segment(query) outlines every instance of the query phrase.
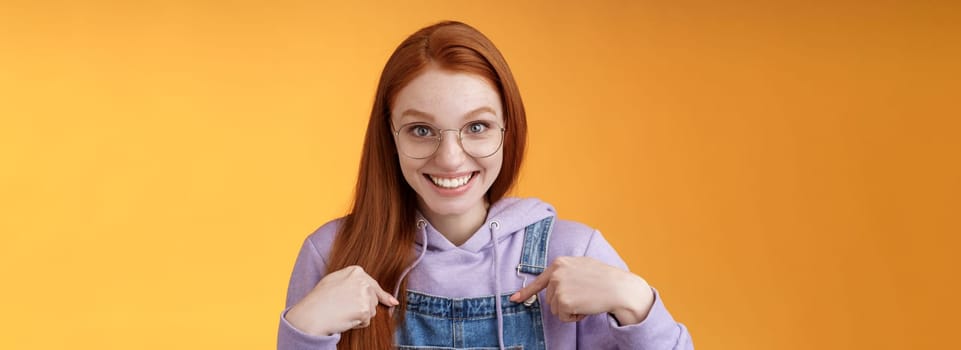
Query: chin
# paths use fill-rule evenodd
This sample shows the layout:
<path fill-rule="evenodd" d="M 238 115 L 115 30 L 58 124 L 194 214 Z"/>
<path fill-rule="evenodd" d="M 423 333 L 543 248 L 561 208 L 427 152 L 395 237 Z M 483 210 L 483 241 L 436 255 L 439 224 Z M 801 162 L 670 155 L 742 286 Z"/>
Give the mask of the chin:
<path fill-rule="evenodd" d="M 446 216 L 451 215 L 461 215 L 469 212 L 478 203 L 484 201 L 483 197 L 478 198 L 458 198 L 454 199 L 442 198 L 421 198 L 428 209 L 433 213 Z"/>

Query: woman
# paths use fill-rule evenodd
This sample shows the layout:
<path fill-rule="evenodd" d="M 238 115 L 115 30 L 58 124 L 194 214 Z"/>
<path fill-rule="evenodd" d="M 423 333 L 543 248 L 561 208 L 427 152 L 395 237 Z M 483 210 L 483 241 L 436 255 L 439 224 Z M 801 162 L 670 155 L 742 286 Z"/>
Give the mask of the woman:
<path fill-rule="evenodd" d="M 627 271 L 624 262 L 597 231 L 576 222 L 557 219 L 552 206 L 535 199 L 504 198 L 518 176 L 526 139 L 526 118 L 519 92 L 504 58 L 489 40 L 473 28 L 459 22 L 443 22 L 419 30 L 404 41 L 390 57 L 381 76 L 364 143 L 359 176 L 352 211 L 348 216 L 329 222 L 306 239 L 293 269 L 277 342 L 280 349 L 462 349 L 684 349 L 693 348 L 686 327 L 674 321 L 652 288 L 640 277 Z"/>

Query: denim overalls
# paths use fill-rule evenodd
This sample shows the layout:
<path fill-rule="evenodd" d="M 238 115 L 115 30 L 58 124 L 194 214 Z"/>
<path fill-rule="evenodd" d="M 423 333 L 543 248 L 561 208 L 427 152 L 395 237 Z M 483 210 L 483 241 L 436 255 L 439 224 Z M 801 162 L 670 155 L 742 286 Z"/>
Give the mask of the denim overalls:
<path fill-rule="evenodd" d="M 406 294 L 407 306 L 404 321 L 395 334 L 395 339 L 398 349 L 436 350 L 463 349 L 479 350 L 498 349 L 498 326 L 494 296 L 460 299 L 429 295 L 408 290 Z M 512 292 L 500 295 L 503 324 L 504 347 L 508 349 L 545 350 L 545 344 L 540 301 L 533 297 L 532 303 L 515 303 L 508 300 Z M 543 272 L 547 262 L 547 246 L 554 218 L 550 216 L 525 228 L 522 253 L 517 268 L 518 274 L 523 273 L 535 276 Z"/>

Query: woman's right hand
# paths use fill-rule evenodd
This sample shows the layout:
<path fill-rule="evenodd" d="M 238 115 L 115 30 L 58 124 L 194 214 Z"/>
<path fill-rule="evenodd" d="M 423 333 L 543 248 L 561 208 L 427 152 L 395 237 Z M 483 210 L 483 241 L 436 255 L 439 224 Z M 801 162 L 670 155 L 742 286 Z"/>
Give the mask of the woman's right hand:
<path fill-rule="evenodd" d="M 376 314 L 377 304 L 383 304 L 389 307 L 399 305 L 398 300 L 381 288 L 376 280 L 371 277 L 359 266 L 350 266 L 329 274 L 319 281 L 315 287 L 286 313 L 285 318 L 296 328 L 306 333 L 321 336 L 326 336 L 357 328 L 363 328 L 369 326 L 371 320 Z"/>

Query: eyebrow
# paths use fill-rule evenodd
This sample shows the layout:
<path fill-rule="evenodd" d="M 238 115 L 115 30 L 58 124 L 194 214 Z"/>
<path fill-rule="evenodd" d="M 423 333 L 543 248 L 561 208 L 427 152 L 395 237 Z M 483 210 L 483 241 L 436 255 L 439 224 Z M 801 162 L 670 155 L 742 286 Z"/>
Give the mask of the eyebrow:
<path fill-rule="evenodd" d="M 410 116 L 411 117 L 418 117 L 434 121 L 437 119 L 433 115 L 416 109 L 410 108 L 400 113 L 400 119 Z M 463 115 L 461 119 L 468 119 L 479 114 L 486 112 L 492 114 L 496 116 L 497 114 L 494 109 L 488 106 L 482 106 L 471 111 Z"/>

